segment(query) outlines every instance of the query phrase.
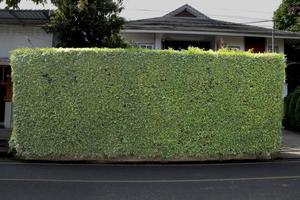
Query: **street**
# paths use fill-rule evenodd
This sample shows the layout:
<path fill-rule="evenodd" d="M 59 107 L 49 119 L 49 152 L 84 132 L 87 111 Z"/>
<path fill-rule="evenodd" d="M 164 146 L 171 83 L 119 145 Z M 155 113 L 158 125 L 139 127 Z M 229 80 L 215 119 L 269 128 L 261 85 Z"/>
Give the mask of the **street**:
<path fill-rule="evenodd" d="M 251 199 L 256 200 L 263 199 L 278 200 L 276 199 L 293 200 L 300 199 L 300 160 L 295 159 L 293 160 L 281 160 L 269 162 L 261 162 L 198 164 L 117 164 L 113 165 L 77 163 L 63 164 L 65 163 L 26 163 L 7 161 L 0 161 L 0 200 L 33 200 L 37 199 L 50 200 L 83 200 L 97 200 L 101 199 L 110 200 L 138 200 L 153 199 L 157 200 L 164 199 L 184 200 L 217 199 L 228 199 L 246 200 Z"/>

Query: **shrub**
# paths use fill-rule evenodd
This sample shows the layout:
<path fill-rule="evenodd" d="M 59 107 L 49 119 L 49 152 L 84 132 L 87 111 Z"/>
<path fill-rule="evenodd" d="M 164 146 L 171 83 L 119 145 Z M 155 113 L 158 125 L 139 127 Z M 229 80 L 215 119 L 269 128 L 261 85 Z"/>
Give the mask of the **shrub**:
<path fill-rule="evenodd" d="M 298 88 L 291 94 L 291 98 L 289 103 L 288 112 L 289 128 L 294 129 L 295 129 L 296 125 L 295 113 L 297 101 L 300 96 L 300 89 Z"/>
<path fill-rule="evenodd" d="M 292 93 L 289 93 L 288 96 L 287 95 L 284 99 L 284 115 L 283 124 L 286 129 L 290 129 L 291 127 L 289 117 L 289 107 L 292 95 Z"/>
<path fill-rule="evenodd" d="M 298 99 L 297 99 L 295 111 L 295 129 L 298 131 L 300 131 L 300 95 Z"/>
<path fill-rule="evenodd" d="M 17 157 L 25 159 L 85 160 L 157 160 L 161 161 L 180 160 L 199 160 L 253 158 L 270 158 L 270 155 L 277 152 L 281 143 L 281 124 L 283 109 L 283 91 L 285 60 L 282 54 L 253 54 L 239 51 L 207 52 L 192 48 L 187 51 L 178 52 L 172 50 L 164 51 L 108 49 L 20 49 L 12 52 L 11 61 L 13 70 L 14 92 L 14 134 L 11 141 L 11 148 L 15 148 Z"/>

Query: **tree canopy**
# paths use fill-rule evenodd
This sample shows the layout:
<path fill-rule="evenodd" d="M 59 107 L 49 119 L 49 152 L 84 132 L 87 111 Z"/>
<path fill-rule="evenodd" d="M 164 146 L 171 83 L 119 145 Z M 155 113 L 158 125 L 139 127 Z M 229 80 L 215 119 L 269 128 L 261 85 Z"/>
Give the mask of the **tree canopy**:
<path fill-rule="evenodd" d="M 61 47 L 124 47 L 126 46 L 119 33 L 125 20 L 121 17 L 119 15 L 123 9 L 122 4 L 122 0 L 51 0 L 50 2 L 56 6 L 57 10 L 53 11 L 49 22 L 45 27 L 46 30 L 55 34 L 55 38 L 57 42 L 56 46 Z M 9 8 L 18 8 L 19 0 L 4 0 Z M 48 3 L 47 0 L 31 0 L 38 4 Z"/>
<path fill-rule="evenodd" d="M 22 1 L 20 0 L 0 0 L 0 4 L 1 2 L 5 2 L 8 8 L 18 8 L 18 4 Z M 47 3 L 47 0 L 30 0 L 33 2 L 38 4 L 43 3 Z M 55 3 L 59 1 L 56 0 L 52 0 L 49 2 Z"/>
<path fill-rule="evenodd" d="M 300 0 L 283 0 L 281 4 L 277 10 L 275 12 L 273 18 L 275 22 L 275 27 L 280 30 L 286 30 L 295 32 L 299 32 L 300 30 Z"/>

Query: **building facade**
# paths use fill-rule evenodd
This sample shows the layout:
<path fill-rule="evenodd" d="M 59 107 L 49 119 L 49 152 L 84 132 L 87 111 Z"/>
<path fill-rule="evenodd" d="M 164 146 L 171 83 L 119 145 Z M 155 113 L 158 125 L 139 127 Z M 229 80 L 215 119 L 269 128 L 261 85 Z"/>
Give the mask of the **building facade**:
<path fill-rule="evenodd" d="M 12 89 L 11 72 L 11 68 L 9 64 L 9 52 L 14 49 L 19 48 L 23 48 L 52 47 L 53 41 L 53 35 L 46 32 L 42 27 L 49 19 L 49 10 L 17 10 L 13 11 L 7 10 L 0 10 L 0 128 L 12 128 L 12 106 L 13 108 L 12 99 Z"/>
<path fill-rule="evenodd" d="M 251 49 L 255 52 L 267 52 L 272 50 L 272 30 L 260 27 L 221 21 L 212 19 L 188 5 L 185 5 L 164 16 L 155 18 L 130 21 L 126 23 L 121 33 L 126 40 L 134 45 L 144 48 L 153 49 L 165 49 L 172 48 L 178 50 L 187 48 L 190 46 L 206 49 L 217 50 L 225 47 L 233 49 L 238 49 L 247 51 Z M 0 10 L 0 128 L 12 128 L 12 109 L 13 105 L 12 100 L 12 92 L 11 69 L 9 65 L 9 52 L 14 49 L 25 47 L 33 48 L 44 47 L 52 47 L 56 42 L 53 38 L 53 34 L 48 33 L 42 28 L 49 20 L 50 14 L 50 10 Z M 287 75 L 287 85 L 285 94 L 300 85 L 300 34 L 282 31 L 275 31 L 275 52 L 286 53 L 288 62 Z"/>

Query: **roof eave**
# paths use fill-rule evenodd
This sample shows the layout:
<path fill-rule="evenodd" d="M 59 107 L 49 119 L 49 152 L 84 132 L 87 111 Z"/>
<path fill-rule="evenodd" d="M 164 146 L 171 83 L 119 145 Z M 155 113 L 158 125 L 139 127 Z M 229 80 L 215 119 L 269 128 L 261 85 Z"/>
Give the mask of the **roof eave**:
<path fill-rule="evenodd" d="M 21 21 L 15 20 L 2 20 L 4 19 L 0 20 L 0 24 L 13 25 L 45 25 L 47 22 L 48 24 L 48 20 L 25 20 Z"/>
<path fill-rule="evenodd" d="M 9 58 L 2 58 L 1 56 L 0 61 L 0 65 L 9 65 Z"/>
<path fill-rule="evenodd" d="M 207 30 L 201 31 L 182 31 L 162 30 L 146 30 L 128 29 L 124 29 L 120 32 L 125 33 L 158 33 L 181 34 L 188 34 L 201 35 L 205 35 L 232 36 L 240 36 L 259 37 L 272 38 L 272 33 L 268 34 L 262 33 L 250 33 L 252 32 L 244 33 L 240 32 L 212 31 L 205 31 Z M 300 41 L 300 34 L 299 36 L 281 35 L 277 35 L 276 33 L 275 37 L 281 39 L 299 39 Z"/>

